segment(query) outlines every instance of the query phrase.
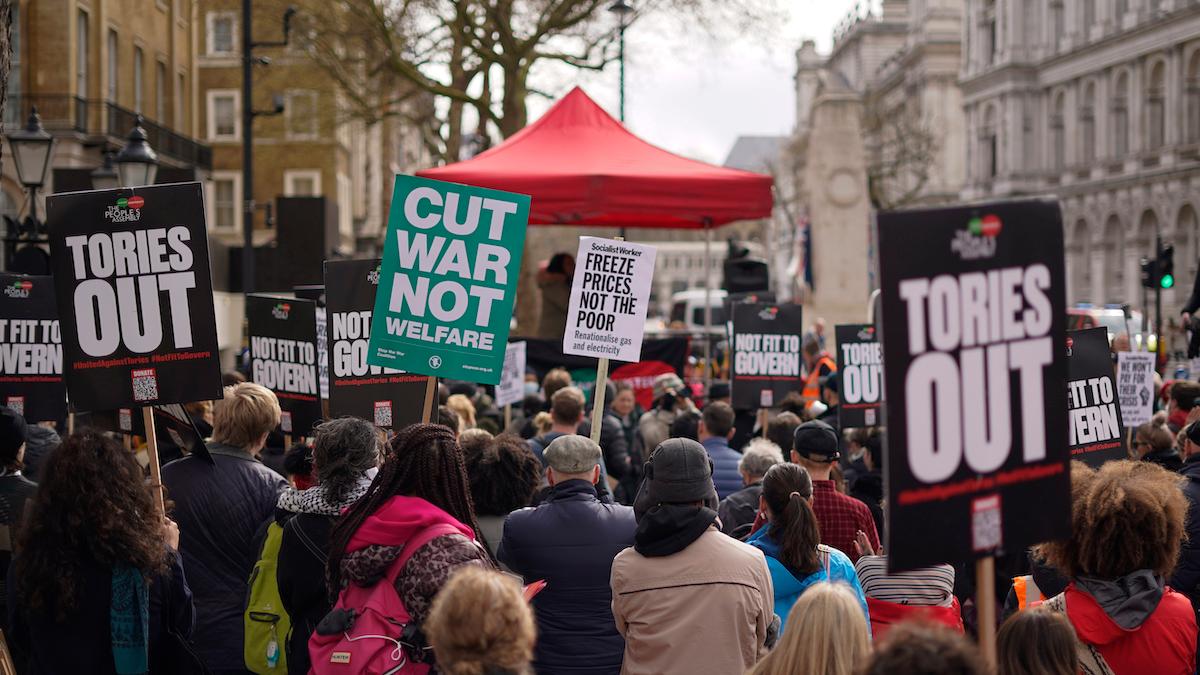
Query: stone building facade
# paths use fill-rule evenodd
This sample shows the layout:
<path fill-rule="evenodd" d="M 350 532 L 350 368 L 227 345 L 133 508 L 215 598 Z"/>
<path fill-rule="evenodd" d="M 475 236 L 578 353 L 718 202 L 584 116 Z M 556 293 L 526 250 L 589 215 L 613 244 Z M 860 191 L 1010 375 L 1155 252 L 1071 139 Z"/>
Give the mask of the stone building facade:
<path fill-rule="evenodd" d="M 1141 304 L 1139 259 L 1153 255 L 1156 236 L 1175 247 L 1177 287 L 1163 293 L 1164 316 L 1172 316 L 1190 291 L 1199 258 L 1197 210 L 1200 205 L 1200 2 L 1184 0 L 967 0 L 962 87 L 968 124 L 968 181 L 962 195 L 967 199 L 1057 193 L 1062 204 L 1067 250 L 1069 302 Z"/>

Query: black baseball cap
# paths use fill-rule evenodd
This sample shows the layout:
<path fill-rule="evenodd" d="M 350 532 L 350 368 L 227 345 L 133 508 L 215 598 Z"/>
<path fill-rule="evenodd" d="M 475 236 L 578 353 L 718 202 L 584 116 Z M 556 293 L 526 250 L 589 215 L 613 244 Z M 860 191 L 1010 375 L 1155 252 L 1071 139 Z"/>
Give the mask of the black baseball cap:
<path fill-rule="evenodd" d="M 840 440 L 837 432 L 829 425 L 823 422 L 814 420 L 805 423 L 796 428 L 793 438 L 793 450 L 802 457 L 815 462 L 834 462 L 840 458 Z"/>

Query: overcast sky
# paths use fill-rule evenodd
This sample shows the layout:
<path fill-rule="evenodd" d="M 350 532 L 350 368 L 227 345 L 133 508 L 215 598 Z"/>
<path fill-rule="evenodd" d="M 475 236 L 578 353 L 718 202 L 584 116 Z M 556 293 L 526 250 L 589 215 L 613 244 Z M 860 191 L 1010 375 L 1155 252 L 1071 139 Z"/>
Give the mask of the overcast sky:
<path fill-rule="evenodd" d="M 828 53 L 834 27 L 855 4 L 857 0 L 777 0 L 786 10 L 786 22 L 770 35 L 741 36 L 733 40 L 715 40 L 701 34 L 681 35 L 664 22 L 649 17 L 631 26 L 627 34 L 626 112 L 629 129 L 652 143 L 684 155 L 716 163 L 722 162 L 738 135 L 783 135 L 790 132 L 794 119 L 793 79 L 796 50 L 804 39 L 815 39 L 819 52 Z M 618 104 L 617 69 L 615 63 L 603 73 L 572 73 L 569 77 L 582 85 L 597 101 L 616 117 Z M 540 115 L 548 105 L 541 101 L 531 104 L 531 115 Z M 568 90 L 569 82 L 556 89 Z"/>

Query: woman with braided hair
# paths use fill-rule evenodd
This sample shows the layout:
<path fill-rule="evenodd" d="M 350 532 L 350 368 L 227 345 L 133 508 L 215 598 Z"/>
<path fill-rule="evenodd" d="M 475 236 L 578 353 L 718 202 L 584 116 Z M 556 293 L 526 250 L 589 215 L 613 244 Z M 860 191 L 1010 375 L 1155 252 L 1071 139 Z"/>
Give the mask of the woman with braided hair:
<path fill-rule="evenodd" d="M 416 424 L 399 431 L 388 443 L 380 470 L 364 495 L 347 510 L 333 529 L 326 571 L 328 591 L 335 597 L 348 583 L 368 587 L 387 576 L 408 541 L 433 531 L 446 530 L 412 552 L 395 578 L 395 589 L 416 626 L 424 624 L 434 597 L 457 568 L 470 564 L 495 567 L 489 552 L 477 543 L 479 536 L 463 455 L 453 432 L 442 425 Z M 413 649 L 408 657 L 426 662 L 433 660 L 428 649 Z"/>

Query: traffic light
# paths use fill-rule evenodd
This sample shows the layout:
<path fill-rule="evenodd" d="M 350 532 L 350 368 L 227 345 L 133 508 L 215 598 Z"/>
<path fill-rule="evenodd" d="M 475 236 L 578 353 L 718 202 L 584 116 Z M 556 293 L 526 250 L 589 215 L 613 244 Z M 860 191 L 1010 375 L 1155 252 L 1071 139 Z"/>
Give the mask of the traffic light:
<path fill-rule="evenodd" d="M 1173 262 L 1174 249 L 1173 245 L 1165 245 L 1159 252 L 1156 268 L 1158 281 L 1159 286 L 1163 289 L 1169 289 L 1173 287 L 1175 282 L 1174 273 L 1174 260 Z"/>
<path fill-rule="evenodd" d="M 1143 257 L 1140 262 L 1141 272 L 1141 285 L 1145 288 L 1150 289 L 1154 289 L 1159 282 L 1157 276 L 1158 260 Z"/>

